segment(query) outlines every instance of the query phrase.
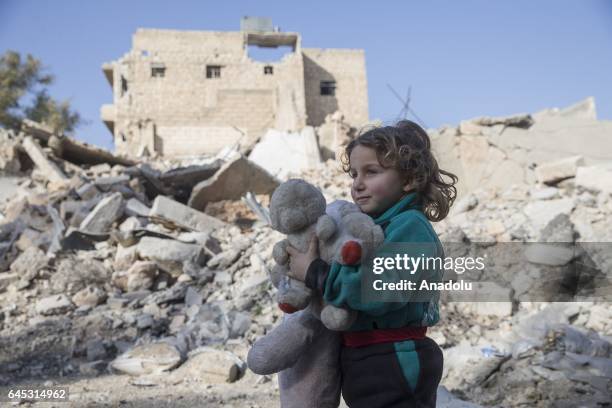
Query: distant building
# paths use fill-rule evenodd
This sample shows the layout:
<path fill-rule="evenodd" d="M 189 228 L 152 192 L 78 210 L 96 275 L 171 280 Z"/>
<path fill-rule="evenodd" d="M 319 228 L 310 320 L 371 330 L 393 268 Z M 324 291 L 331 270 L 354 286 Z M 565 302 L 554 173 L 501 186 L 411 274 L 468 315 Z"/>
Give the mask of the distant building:
<path fill-rule="evenodd" d="M 300 34 L 280 32 L 266 20 L 243 19 L 241 32 L 186 31 L 139 29 L 133 36 L 132 50 L 118 60 L 102 65 L 103 71 L 113 90 L 113 104 L 102 106 L 101 117 L 113 135 L 117 152 L 138 155 L 156 153 L 165 156 L 175 156 L 216 153 L 221 149 L 238 141 L 251 142 L 269 128 L 292 132 L 308 125 L 319 126 L 327 115 L 340 109 L 349 125 L 360 126 L 368 121 L 367 86 L 364 51 L 351 49 L 302 49 Z M 292 50 L 279 61 L 271 62 L 256 61 L 248 57 L 248 46 L 271 47 L 289 46 Z M 267 31 L 254 31 L 259 27 Z"/>

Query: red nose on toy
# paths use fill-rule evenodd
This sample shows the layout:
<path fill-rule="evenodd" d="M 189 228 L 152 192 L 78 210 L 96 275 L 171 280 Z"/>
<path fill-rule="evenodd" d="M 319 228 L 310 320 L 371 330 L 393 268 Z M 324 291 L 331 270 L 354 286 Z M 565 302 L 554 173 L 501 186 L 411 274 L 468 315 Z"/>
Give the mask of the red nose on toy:
<path fill-rule="evenodd" d="M 347 241 L 342 247 L 341 251 L 341 255 L 343 263 L 347 265 L 354 265 L 359 263 L 361 259 L 362 253 L 362 249 L 360 244 L 356 241 Z"/>
<path fill-rule="evenodd" d="M 279 303 L 278 305 L 279 307 L 284 313 L 291 314 L 297 311 L 298 311 L 298 309 L 291 305 L 287 303 Z"/>

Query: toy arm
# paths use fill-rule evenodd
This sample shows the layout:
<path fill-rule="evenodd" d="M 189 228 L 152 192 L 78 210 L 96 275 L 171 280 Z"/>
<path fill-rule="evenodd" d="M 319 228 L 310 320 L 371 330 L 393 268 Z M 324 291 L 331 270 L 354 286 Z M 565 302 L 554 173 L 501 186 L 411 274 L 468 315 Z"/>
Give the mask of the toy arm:
<path fill-rule="evenodd" d="M 273 258 L 277 264 L 281 265 L 285 265 L 289 262 L 289 257 L 288 253 L 286 249 L 290 242 L 286 239 L 283 239 L 275 244 L 273 248 L 272 254 Z"/>

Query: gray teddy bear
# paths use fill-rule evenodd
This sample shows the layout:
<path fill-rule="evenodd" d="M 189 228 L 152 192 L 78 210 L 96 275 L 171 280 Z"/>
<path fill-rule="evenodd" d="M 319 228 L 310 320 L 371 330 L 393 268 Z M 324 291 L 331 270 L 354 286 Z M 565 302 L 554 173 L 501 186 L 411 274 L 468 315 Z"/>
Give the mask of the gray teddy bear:
<path fill-rule="evenodd" d="M 280 185 L 273 193 L 270 204 L 270 215 L 273 228 L 287 235 L 287 238 L 277 243 L 272 251 L 276 264 L 271 273 L 271 281 L 278 290 L 277 297 L 280 308 L 286 313 L 280 325 L 254 343 L 248 355 L 247 364 L 252 371 L 262 375 L 280 372 L 279 381 L 282 408 L 313 407 L 338 407 L 340 393 L 340 371 L 339 367 L 340 331 L 348 329 L 355 320 L 357 312 L 325 304 L 320 296 L 308 288 L 304 283 L 288 277 L 289 256 L 286 250 L 288 244 L 302 252 L 307 250 L 313 236 L 318 237 L 320 258 L 329 263 L 335 262 L 346 265 L 357 265 L 374 253 L 384 240 L 383 230 L 353 203 L 339 200 L 327 205 L 324 197 L 316 187 L 300 179 L 292 179 Z"/>

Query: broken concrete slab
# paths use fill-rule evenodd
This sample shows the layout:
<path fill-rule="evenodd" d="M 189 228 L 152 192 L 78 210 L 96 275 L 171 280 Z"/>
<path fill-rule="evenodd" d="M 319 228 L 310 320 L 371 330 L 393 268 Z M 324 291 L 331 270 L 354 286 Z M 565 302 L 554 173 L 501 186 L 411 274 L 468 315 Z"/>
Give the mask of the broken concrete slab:
<path fill-rule="evenodd" d="M 126 204 L 125 211 L 128 216 L 133 216 L 148 217 L 151 209 L 139 200 L 135 198 L 130 198 Z"/>
<path fill-rule="evenodd" d="M 500 124 L 508 127 L 514 127 L 526 129 L 530 128 L 533 125 L 534 121 L 531 115 L 523 113 L 504 117 L 479 117 L 471 120 L 471 122 L 477 125 L 491 127 L 491 126 L 500 125 Z"/>
<path fill-rule="evenodd" d="M 576 186 L 586 190 L 598 192 L 603 192 L 607 194 L 612 194 L 612 165 L 598 165 L 600 166 L 579 167 L 576 174 L 575 184 Z"/>
<path fill-rule="evenodd" d="M 547 200 L 556 198 L 560 198 L 560 194 L 558 189 L 554 187 L 543 187 L 539 188 L 534 188 L 530 189 L 529 193 L 530 197 L 536 200 Z"/>
<path fill-rule="evenodd" d="M 17 259 L 11 264 L 10 268 L 11 272 L 16 273 L 23 277 L 28 275 L 35 276 L 38 272 L 40 270 L 44 268 L 48 265 L 49 260 L 43 251 L 36 247 L 29 247 L 19 255 Z"/>
<path fill-rule="evenodd" d="M 110 190 L 113 186 L 122 185 L 127 185 L 131 178 L 127 175 L 121 175 L 119 176 L 115 176 L 99 177 L 94 181 L 94 185 L 98 187 L 101 190 L 106 192 Z"/>
<path fill-rule="evenodd" d="M 355 129 L 350 126 L 344 119 L 344 115 L 340 111 L 336 111 L 334 114 L 328 114 L 325 118 L 325 122 L 320 126 L 316 130 L 317 137 L 322 160 L 335 159 L 339 158 L 343 148 L 349 143 L 355 132 Z"/>
<path fill-rule="evenodd" d="M 224 200 L 238 200 L 248 191 L 257 194 L 271 194 L 279 184 L 279 181 L 267 172 L 266 170 L 242 156 L 239 156 L 224 164 L 213 177 L 198 184 L 194 187 L 188 203 L 190 207 L 200 210 L 204 210 L 208 202 L 212 202 Z"/>
<path fill-rule="evenodd" d="M 173 346 L 163 342 L 155 343 L 137 346 L 118 357 L 110 363 L 110 367 L 120 372 L 136 376 L 148 374 L 158 374 L 176 367 L 182 361 L 180 352 Z"/>
<path fill-rule="evenodd" d="M 563 198 L 557 199 L 550 200 L 529 202 L 524 206 L 523 211 L 530 220 L 533 227 L 538 231 L 539 231 L 557 216 L 560 214 L 570 214 L 576 205 L 575 200 L 571 198 Z"/>
<path fill-rule="evenodd" d="M 553 118 L 563 118 L 585 120 L 597 120 L 595 100 L 593 97 L 589 97 L 565 108 L 553 108 L 545 109 L 534 114 L 534 119 L 537 121 Z"/>
<path fill-rule="evenodd" d="M 0 203 L 12 198 L 18 193 L 19 189 L 19 183 L 24 180 L 19 177 L 12 177 L 0 176 Z"/>
<path fill-rule="evenodd" d="M 504 361 L 504 357 L 496 356 L 487 356 L 481 351 L 481 347 L 471 345 L 466 341 L 462 341 L 459 345 L 443 350 L 445 363 L 442 380 L 445 386 L 452 390 L 459 390 L 479 384 L 485 381 Z"/>
<path fill-rule="evenodd" d="M 463 135 L 482 135 L 482 130 L 483 126 L 476 124 L 471 120 L 465 120 L 460 122 L 458 129 L 460 134 Z"/>
<path fill-rule="evenodd" d="M 193 187 L 197 184 L 212 177 L 221 167 L 224 163 L 223 160 L 217 159 L 210 163 L 175 168 L 162 173 L 159 177 L 159 179 L 163 184 L 176 191 L 178 196 L 180 196 L 186 193 L 186 198 L 187 198 Z"/>
<path fill-rule="evenodd" d="M 528 246 L 525 251 L 525 257 L 530 263 L 552 266 L 562 266 L 568 264 L 577 255 L 573 246 L 565 246 L 548 244 L 534 243 Z"/>
<path fill-rule="evenodd" d="M 65 313 L 67 311 L 73 308 L 74 306 L 68 297 L 63 294 L 45 297 L 39 300 L 36 304 L 35 308 L 37 313 L 44 315 L 49 315 Z"/>
<path fill-rule="evenodd" d="M 192 231 L 211 232 L 226 225 L 225 223 L 217 219 L 164 196 L 157 196 L 153 204 L 148 216 L 164 221 L 168 221 L 178 226 Z"/>
<path fill-rule="evenodd" d="M 256 164 L 267 171 L 275 177 L 283 180 L 292 174 L 297 174 L 306 169 L 312 168 L 321 163 L 321 157 L 313 127 L 306 127 L 301 132 L 291 133 L 286 133 L 271 129 L 253 149 L 249 156 L 249 160 Z"/>
<path fill-rule="evenodd" d="M 553 185 L 567 178 L 575 177 L 578 167 L 584 164 L 584 158 L 581 156 L 574 156 L 540 164 L 535 170 L 536 177 L 539 182 L 544 184 Z"/>
<path fill-rule="evenodd" d="M 114 154 L 108 151 L 63 135 L 55 134 L 52 129 L 44 125 L 28 119 L 24 119 L 22 123 L 22 131 L 34 137 L 51 148 L 56 156 L 76 164 L 93 164 L 100 163 L 119 164 L 127 166 L 135 165 L 137 161 L 120 156 Z"/>
<path fill-rule="evenodd" d="M 87 286 L 87 287 L 78 292 L 72 297 L 72 301 L 75 305 L 79 307 L 86 306 L 94 307 L 101 304 L 106 301 L 107 295 L 105 291 L 96 286 Z"/>
<path fill-rule="evenodd" d="M 178 368 L 172 375 L 177 378 L 196 378 L 207 384 L 224 383 L 229 383 L 237 381 L 243 376 L 246 371 L 246 363 L 241 360 L 238 356 L 228 351 L 220 350 L 210 347 L 199 347 L 189 353 L 187 361 Z"/>
<path fill-rule="evenodd" d="M 88 233 L 101 234 L 109 231 L 114 222 L 115 222 L 124 214 L 124 201 L 122 195 L 119 193 L 114 193 L 100 201 L 89 215 L 84 219 L 80 225 L 79 230 Z"/>
<path fill-rule="evenodd" d="M 202 247 L 198 245 L 189 244 L 169 239 L 165 239 L 150 237 L 143 237 L 136 246 L 140 258 L 145 259 L 153 260 L 157 262 L 165 269 L 174 276 L 182 275 L 182 265 L 184 262 L 191 261 L 199 265 L 203 266 L 206 258 L 205 253 Z"/>
<path fill-rule="evenodd" d="M 61 183 L 63 182 L 67 182 L 68 178 L 57 165 L 48 159 L 45 153 L 39 145 L 34 141 L 32 137 L 26 137 L 23 142 L 22 145 L 25 150 L 35 164 L 48 179 L 49 181 Z"/>
<path fill-rule="evenodd" d="M 17 283 L 21 278 L 21 274 L 17 273 L 0 273 L 0 293 L 4 292 L 8 287 L 9 285 Z"/>
<path fill-rule="evenodd" d="M 84 200 L 90 200 L 97 196 L 100 192 L 95 186 L 93 183 L 85 183 L 76 190 L 76 192 L 81 199 Z"/>

